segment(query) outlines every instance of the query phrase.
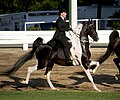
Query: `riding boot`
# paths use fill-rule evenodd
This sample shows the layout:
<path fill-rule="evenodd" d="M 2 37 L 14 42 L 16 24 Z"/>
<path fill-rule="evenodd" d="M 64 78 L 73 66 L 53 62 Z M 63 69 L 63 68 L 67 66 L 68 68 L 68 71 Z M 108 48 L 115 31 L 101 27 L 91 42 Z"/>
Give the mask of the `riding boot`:
<path fill-rule="evenodd" d="M 70 58 L 70 51 L 66 48 L 64 48 L 64 52 L 66 60 L 65 58 L 65 64 L 68 66 L 73 66 L 72 60 Z"/>
<path fill-rule="evenodd" d="M 74 66 L 72 62 L 72 60 L 66 60 L 66 66 Z"/>

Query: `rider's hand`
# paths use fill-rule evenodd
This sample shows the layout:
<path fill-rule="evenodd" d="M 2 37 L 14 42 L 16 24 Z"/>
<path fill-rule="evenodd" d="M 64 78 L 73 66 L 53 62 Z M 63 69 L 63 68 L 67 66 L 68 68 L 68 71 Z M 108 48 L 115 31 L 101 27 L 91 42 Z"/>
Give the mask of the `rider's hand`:
<path fill-rule="evenodd" d="M 73 32 L 73 29 L 72 28 L 68 29 Z"/>

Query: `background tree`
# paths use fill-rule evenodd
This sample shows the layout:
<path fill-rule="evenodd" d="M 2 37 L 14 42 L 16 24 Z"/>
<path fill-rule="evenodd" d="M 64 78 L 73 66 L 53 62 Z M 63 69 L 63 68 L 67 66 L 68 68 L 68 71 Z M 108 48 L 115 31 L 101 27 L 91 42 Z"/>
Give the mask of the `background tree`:
<path fill-rule="evenodd" d="M 69 5 L 69 0 L 0 0 L 0 14 L 10 13 L 17 12 L 33 11 L 40 10 L 45 10 L 60 9 L 58 8 L 63 7 L 67 9 L 68 10 L 69 8 L 68 3 Z M 88 6 L 93 4 L 97 4 L 98 6 L 98 18 L 100 18 L 101 14 L 101 9 L 102 5 L 111 5 L 115 4 L 116 1 L 114 0 L 77 0 L 78 4 L 78 6 L 83 5 L 88 5 Z"/>
<path fill-rule="evenodd" d="M 14 0 L 0 0 L 0 13 L 10 13 L 15 12 L 14 5 L 13 4 Z"/>
<path fill-rule="evenodd" d="M 109 16 L 110 19 L 113 19 L 113 20 L 108 20 L 108 24 L 111 28 L 112 26 L 112 29 L 120 30 L 120 18 L 119 20 L 120 16 L 120 10 L 116 11 L 115 11 L 112 16 Z M 114 20 L 115 19 L 113 18 L 118 18 L 118 20 Z"/>
<path fill-rule="evenodd" d="M 59 5 L 61 1 L 62 0 L 58 1 L 60 0 L 0 0 L 0 6 L 1 4 L 0 9 L 0 14 L 4 14 L 8 13 L 19 12 L 32 11 L 41 10 L 45 10 L 58 9 Z"/>

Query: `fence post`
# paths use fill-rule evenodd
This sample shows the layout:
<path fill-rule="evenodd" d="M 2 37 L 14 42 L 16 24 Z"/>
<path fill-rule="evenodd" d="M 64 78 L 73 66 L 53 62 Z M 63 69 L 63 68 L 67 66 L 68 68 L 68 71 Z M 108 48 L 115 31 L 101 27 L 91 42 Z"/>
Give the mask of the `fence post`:
<path fill-rule="evenodd" d="M 23 50 L 28 51 L 28 45 L 29 44 L 25 43 L 23 45 Z"/>

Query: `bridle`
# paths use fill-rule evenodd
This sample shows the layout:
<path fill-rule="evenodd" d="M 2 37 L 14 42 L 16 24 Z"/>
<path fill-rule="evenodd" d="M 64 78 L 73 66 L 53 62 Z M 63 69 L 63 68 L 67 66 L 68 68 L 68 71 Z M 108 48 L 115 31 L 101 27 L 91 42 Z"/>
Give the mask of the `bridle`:
<path fill-rule="evenodd" d="M 74 31 L 72 31 L 76 37 L 78 37 L 80 40 L 80 34 Z M 89 24 L 86 29 L 87 30 L 89 30 L 90 27 L 93 27 L 93 24 Z M 90 31 L 85 31 L 85 33 L 88 33 Z M 71 33 L 69 31 L 70 36 L 72 37 Z M 89 41 L 84 41 L 87 42 Z M 84 27 L 84 26 L 83 25 L 83 27 Z M 79 27 L 79 29 L 80 29 L 80 28 Z"/>

